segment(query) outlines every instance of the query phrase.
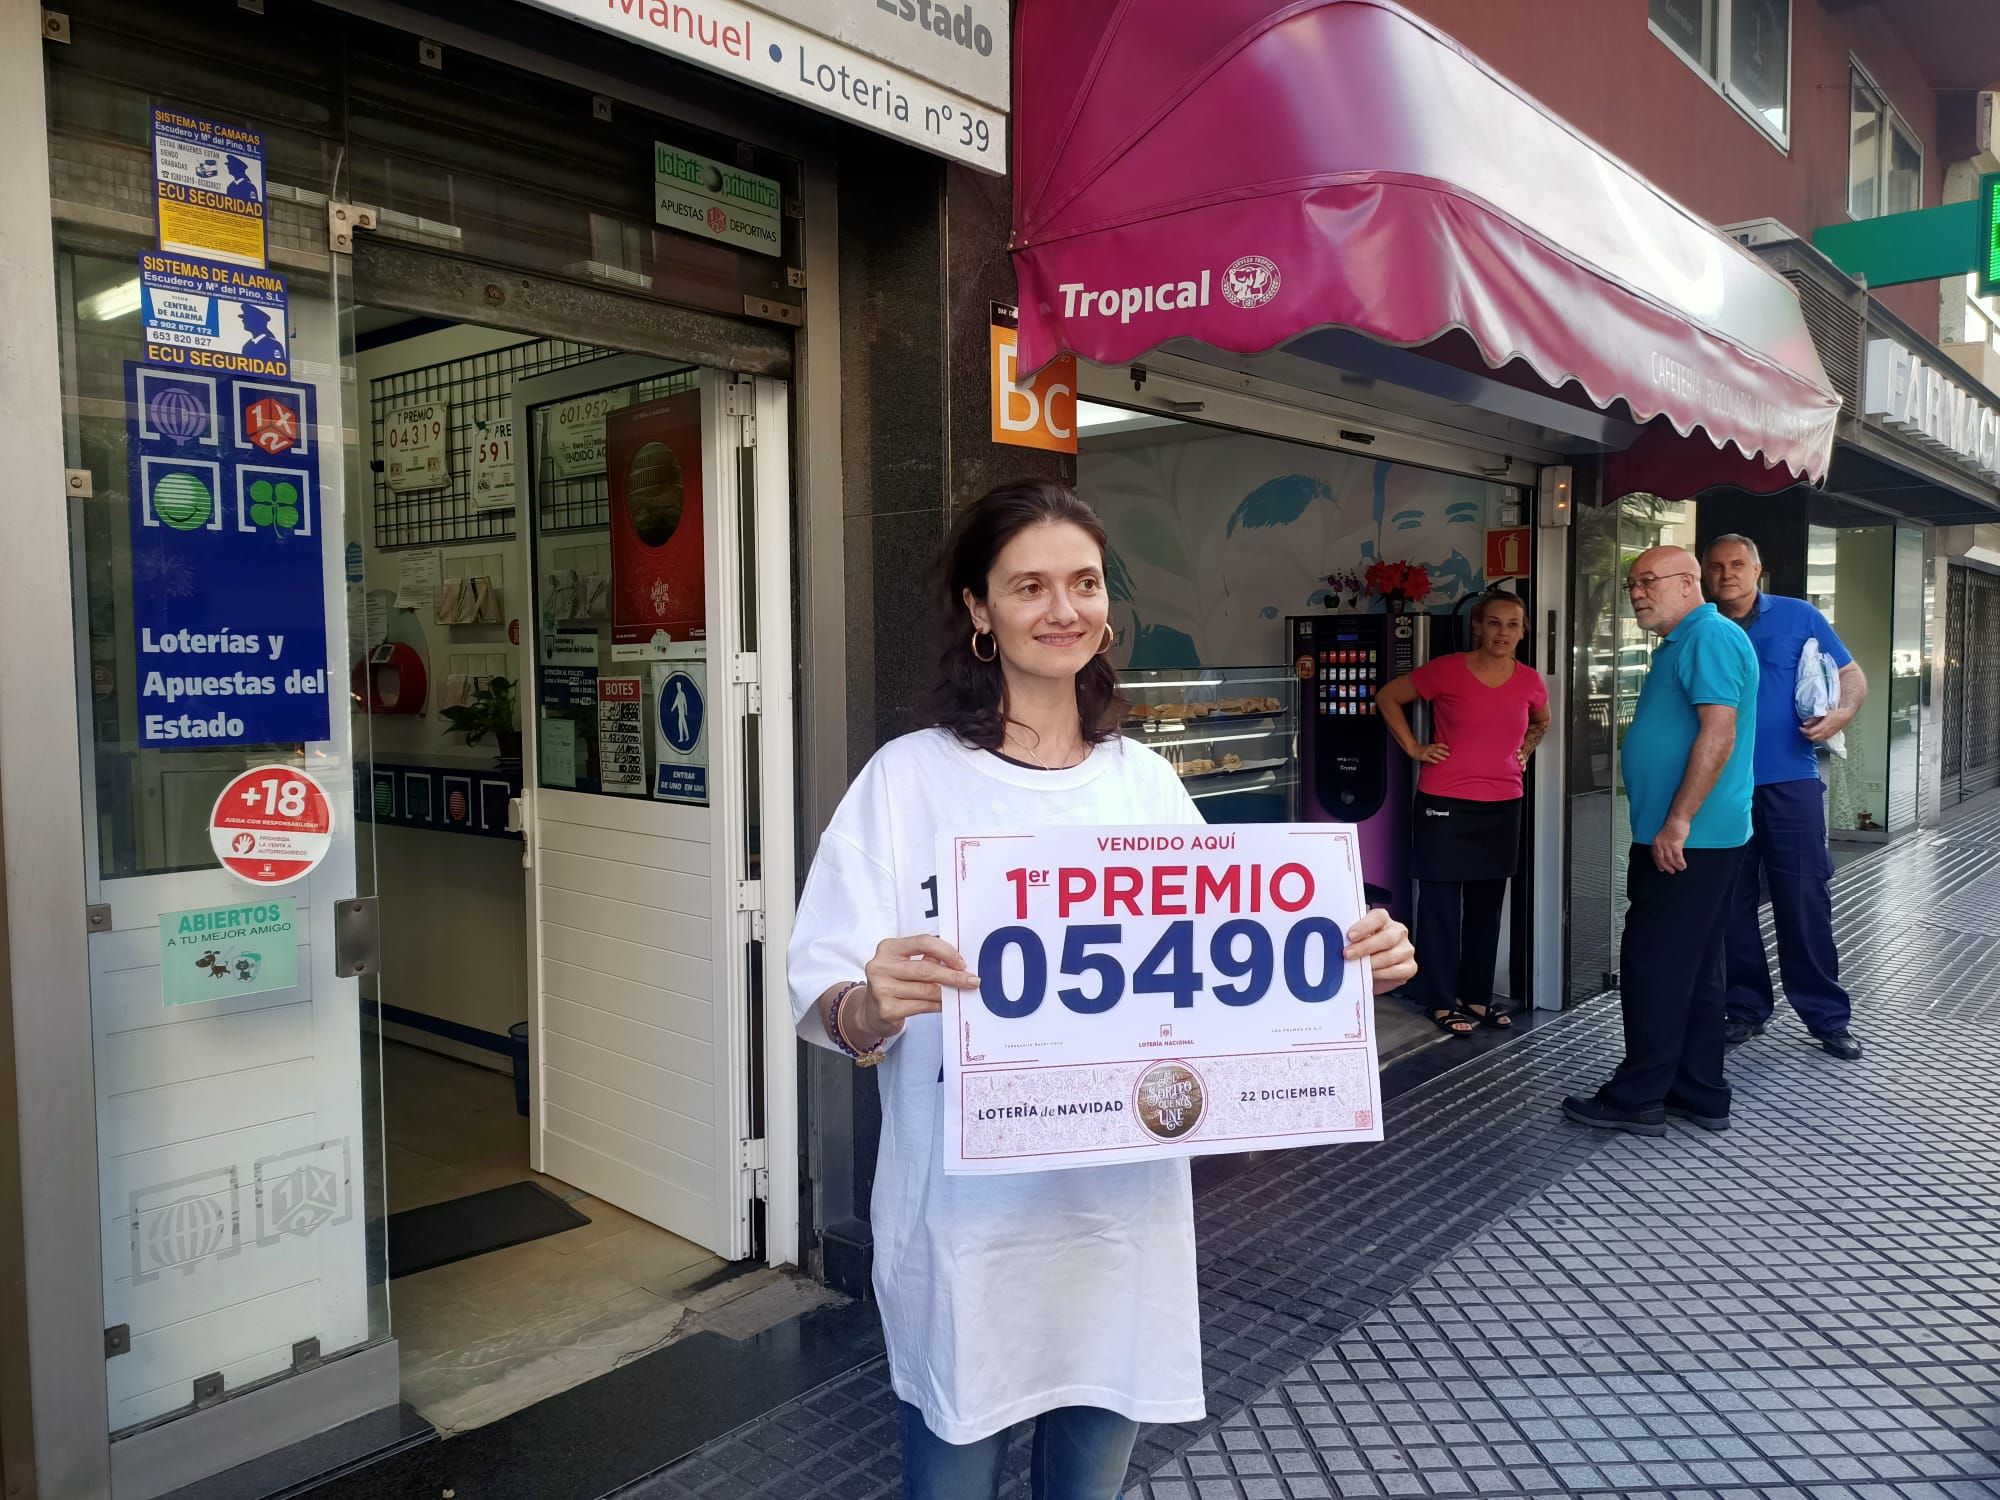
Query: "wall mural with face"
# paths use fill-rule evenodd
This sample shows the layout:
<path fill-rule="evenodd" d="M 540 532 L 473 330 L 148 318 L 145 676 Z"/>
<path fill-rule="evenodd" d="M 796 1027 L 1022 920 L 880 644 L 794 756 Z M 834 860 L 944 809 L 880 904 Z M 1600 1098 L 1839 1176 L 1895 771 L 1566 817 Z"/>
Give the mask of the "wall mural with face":
<path fill-rule="evenodd" d="M 1443 610 L 1483 587 L 1484 533 L 1499 502 L 1515 495 L 1511 489 L 1482 481 L 1252 435 L 1189 426 L 1087 439 L 1079 457 L 1079 491 L 1103 516 L 1112 544 L 1106 567 L 1120 644 L 1111 655 L 1120 669 L 1264 665 L 1284 660 L 1283 619 L 1288 615 L 1329 608 L 1326 575 L 1361 570 L 1378 559 L 1424 563 L 1435 590 L 1426 607 Z M 1380 601 L 1363 601 L 1362 608 L 1380 612 Z"/>

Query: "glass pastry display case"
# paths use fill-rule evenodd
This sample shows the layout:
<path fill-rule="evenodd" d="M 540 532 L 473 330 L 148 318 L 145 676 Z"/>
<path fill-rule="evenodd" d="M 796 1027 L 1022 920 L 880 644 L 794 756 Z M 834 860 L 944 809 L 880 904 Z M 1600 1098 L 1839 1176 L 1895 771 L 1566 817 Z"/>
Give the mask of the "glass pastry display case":
<path fill-rule="evenodd" d="M 1293 818 L 1297 787 L 1296 679 L 1290 669 L 1281 665 L 1128 670 L 1119 674 L 1121 691 L 1128 705 L 1124 733 L 1161 753 L 1172 764 L 1208 822 L 1283 822 Z"/>

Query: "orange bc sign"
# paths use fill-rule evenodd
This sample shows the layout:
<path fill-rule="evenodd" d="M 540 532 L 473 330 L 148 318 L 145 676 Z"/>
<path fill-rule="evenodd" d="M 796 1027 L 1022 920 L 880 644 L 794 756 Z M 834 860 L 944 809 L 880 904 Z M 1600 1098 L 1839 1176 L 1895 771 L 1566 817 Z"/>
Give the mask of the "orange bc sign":
<path fill-rule="evenodd" d="M 1076 453 L 1076 362 L 1073 355 L 1059 356 L 1028 381 L 1017 381 L 1017 308 L 995 302 L 990 323 L 989 381 L 991 393 L 991 434 L 992 442 L 1067 453 Z"/>

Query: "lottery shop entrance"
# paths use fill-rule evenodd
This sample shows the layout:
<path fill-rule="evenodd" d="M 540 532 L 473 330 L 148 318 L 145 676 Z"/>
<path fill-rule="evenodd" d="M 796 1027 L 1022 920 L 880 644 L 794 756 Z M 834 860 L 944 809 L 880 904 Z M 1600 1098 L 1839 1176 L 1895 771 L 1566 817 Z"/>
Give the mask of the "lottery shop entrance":
<path fill-rule="evenodd" d="M 782 784 L 785 735 L 751 707 L 768 641 L 783 655 L 789 622 L 785 383 L 548 336 L 361 306 L 353 314 L 366 526 L 350 596 L 351 678 L 368 720 L 367 798 L 381 911 L 382 970 L 362 994 L 380 1041 L 387 1273 L 403 1400 L 448 1433 L 489 1423 L 693 1332 L 721 1308 L 740 1321 L 777 1276 L 764 1262 L 762 1204 L 736 1143 L 759 1137 L 755 997 L 764 971 L 751 892 L 763 878 L 767 814 L 756 769 Z"/>
<path fill-rule="evenodd" d="M 443 133 L 551 93 L 588 120 L 589 94 L 468 57 L 453 84 L 472 104 L 426 119 L 438 138 L 416 166 L 356 91 L 394 91 L 421 67 L 401 34 L 308 7 L 246 43 L 304 106 L 241 123 L 240 67 L 218 68 L 151 8 L 101 0 L 72 7 L 73 40 L 51 54 L 49 90 L 85 856 L 97 1150 L 105 1338 L 105 1432 L 119 1496 L 163 1494 L 344 1423 L 409 1408 L 442 1432 L 481 1426 L 728 1316 L 735 1337 L 800 1310 L 812 1293 L 775 1269 L 798 1259 L 794 1047 L 763 1045 L 792 891 L 791 334 L 780 325 L 719 315 L 673 245 L 658 252 L 661 293 L 588 271 L 589 253 L 639 241 L 609 208 L 583 212 L 524 157 L 455 159 Z M 149 167 L 160 109 L 177 121 L 239 123 L 199 148 L 257 195 L 284 305 L 241 324 L 257 355 L 193 361 L 147 357 L 161 289 L 145 279 L 157 229 Z M 356 229 L 357 172 L 389 202 L 413 179 L 459 193 L 459 222 L 379 207 Z M 634 114 L 598 153 L 648 169 L 659 122 Z M 745 167 L 796 180 L 797 160 L 744 146 Z M 563 235 L 582 240 L 570 260 L 542 270 Z M 650 170 L 625 194 L 650 217 Z"/>
<path fill-rule="evenodd" d="M 1408 864 L 1414 770 L 1375 714 L 1374 689 L 1433 656 L 1468 648 L 1470 604 L 1489 586 L 1522 597 L 1532 625 L 1520 651 L 1559 698 L 1546 631 L 1531 628 L 1555 606 L 1543 597 L 1533 496 L 1537 467 L 1450 434 L 1246 380 L 1228 388 L 1184 361 L 1149 359 L 1142 370 L 1081 369 L 1077 416 L 1079 489 L 1103 513 L 1110 535 L 1115 657 L 1133 716 L 1126 732 L 1166 754 L 1211 822 L 1346 820 L 1360 824 L 1369 897 L 1411 921 L 1415 904 Z M 1559 962 L 1557 944 L 1536 945 L 1540 888 L 1560 880 L 1561 838 L 1558 755 L 1547 747 L 1528 778 L 1527 836 L 1507 901 L 1496 986 L 1502 1006 L 1560 1005 L 1537 957 Z M 1377 1041 L 1384 1064 L 1448 1039 L 1402 994 L 1377 998 Z M 1377 562 L 1421 564 L 1431 593 L 1405 615 L 1394 615 L 1366 588 L 1366 568 Z"/>

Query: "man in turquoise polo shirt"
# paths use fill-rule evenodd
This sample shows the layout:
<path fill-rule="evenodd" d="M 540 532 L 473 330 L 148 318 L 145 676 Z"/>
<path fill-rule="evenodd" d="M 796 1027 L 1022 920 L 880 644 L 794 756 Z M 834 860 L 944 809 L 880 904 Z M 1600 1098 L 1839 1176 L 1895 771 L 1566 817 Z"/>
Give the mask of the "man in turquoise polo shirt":
<path fill-rule="evenodd" d="M 1564 1114 L 1583 1125 L 1663 1136 L 1669 1113 L 1714 1131 L 1729 1128 L 1730 1089 L 1724 1075 L 1724 937 L 1737 873 L 1752 832 L 1753 765 L 1759 671 L 1757 657 L 1743 631 L 1703 601 L 1700 568 L 1694 556 L 1680 547 L 1657 547 L 1633 561 L 1626 581 L 1638 624 L 1659 637 L 1621 753 L 1633 838 L 1627 878 L 1628 910 L 1621 944 L 1620 981 L 1627 1055 L 1595 1096 L 1565 1098 Z"/>

